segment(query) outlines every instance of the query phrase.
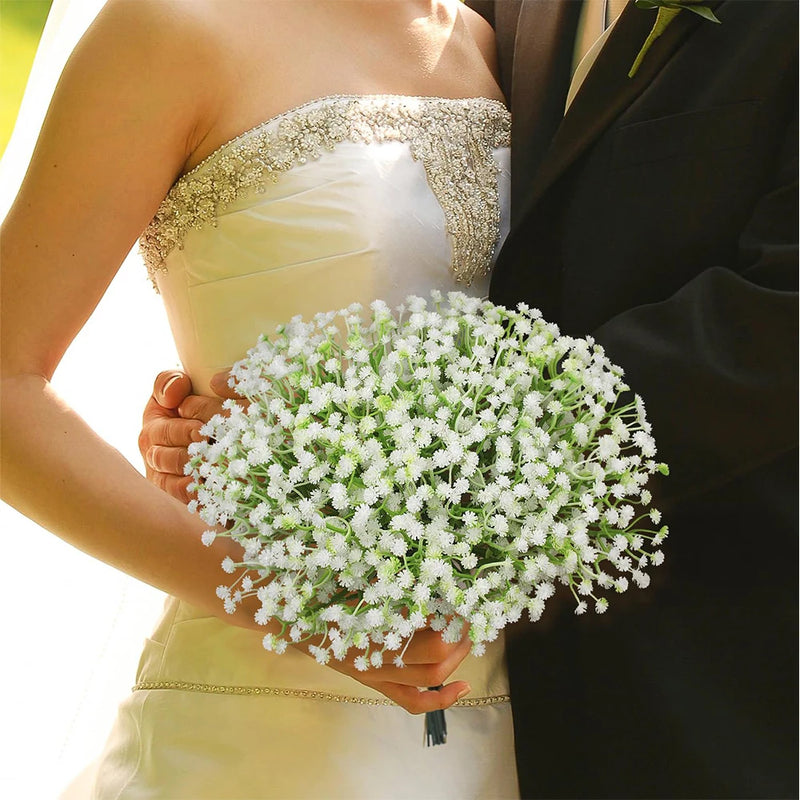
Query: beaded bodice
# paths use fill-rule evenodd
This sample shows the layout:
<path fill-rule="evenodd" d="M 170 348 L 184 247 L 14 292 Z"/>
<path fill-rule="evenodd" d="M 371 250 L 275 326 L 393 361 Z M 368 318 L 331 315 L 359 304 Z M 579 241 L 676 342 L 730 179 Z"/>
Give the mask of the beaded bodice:
<path fill-rule="evenodd" d="M 452 99 L 383 95 L 325 97 L 297 107 L 261 124 L 225 144 L 175 183 L 140 239 L 140 248 L 151 278 L 162 293 L 181 357 L 199 392 L 205 390 L 209 376 L 240 358 L 261 332 L 267 332 L 296 314 L 308 314 L 380 298 L 395 305 L 408 293 L 456 289 L 485 293 L 493 255 L 507 225 L 509 114 L 500 102 L 482 98 Z"/>

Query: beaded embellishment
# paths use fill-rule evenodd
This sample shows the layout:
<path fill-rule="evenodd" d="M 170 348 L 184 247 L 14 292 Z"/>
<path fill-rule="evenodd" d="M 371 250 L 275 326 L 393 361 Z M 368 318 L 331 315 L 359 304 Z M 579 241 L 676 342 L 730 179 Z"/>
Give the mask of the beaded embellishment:
<path fill-rule="evenodd" d="M 138 683 L 132 687 L 132 691 L 175 690 L 211 694 L 218 694 L 244 696 L 272 696 L 374 706 L 396 706 L 396 702 L 382 698 L 367 698 L 355 696 L 335 694 L 318 690 L 274 688 L 270 687 L 217 685 L 178 681 L 148 681 Z M 509 694 L 500 694 L 459 700 L 454 704 L 458 707 L 478 707 L 511 702 Z"/>
<path fill-rule="evenodd" d="M 181 248 L 188 231 L 216 223 L 217 215 L 248 190 L 263 191 L 268 182 L 278 180 L 279 175 L 334 148 L 345 141 L 366 143 L 396 141 L 408 143 L 412 157 L 423 164 L 428 183 L 443 211 L 452 249 L 451 268 L 456 279 L 468 284 L 477 276 L 487 274 L 499 235 L 500 213 L 497 166 L 492 150 L 510 145 L 510 114 L 501 102 L 485 98 L 456 99 L 391 95 L 363 96 L 330 96 L 302 105 L 261 124 L 223 145 L 174 184 L 140 239 L 140 249 L 153 284 L 158 271 L 166 271 L 165 260 L 174 247 Z"/>

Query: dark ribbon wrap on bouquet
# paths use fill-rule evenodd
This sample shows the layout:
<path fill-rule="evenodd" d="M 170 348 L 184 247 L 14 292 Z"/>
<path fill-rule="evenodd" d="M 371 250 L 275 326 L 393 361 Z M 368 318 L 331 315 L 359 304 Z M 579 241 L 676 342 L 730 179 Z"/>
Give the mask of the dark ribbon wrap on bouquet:
<path fill-rule="evenodd" d="M 425 713 L 424 735 L 425 746 L 441 745 L 447 742 L 447 728 L 444 710 L 436 710 Z M 429 691 L 437 691 L 441 689 L 442 685 L 434 687 L 428 687 Z"/>

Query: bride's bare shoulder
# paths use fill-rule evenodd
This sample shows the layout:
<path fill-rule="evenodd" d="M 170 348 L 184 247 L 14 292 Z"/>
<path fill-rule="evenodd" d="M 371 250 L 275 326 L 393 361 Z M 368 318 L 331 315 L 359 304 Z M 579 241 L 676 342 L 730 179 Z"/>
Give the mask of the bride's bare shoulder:
<path fill-rule="evenodd" d="M 230 82 L 231 20 L 224 21 L 224 3 L 214 0 L 108 0 L 77 48 L 71 61 L 83 84 L 108 85 L 109 91 L 116 91 L 123 102 L 107 110 L 107 114 L 124 113 L 123 105 L 138 116 L 147 116 L 152 109 L 172 108 L 174 128 L 184 131 L 180 135 L 184 160 L 205 135 L 217 114 L 219 102 Z"/>
<path fill-rule="evenodd" d="M 137 45 L 142 51 L 151 55 L 160 51 L 173 57 L 177 55 L 188 56 L 194 61 L 198 61 L 221 44 L 218 22 L 220 17 L 220 3 L 214 0 L 108 0 L 93 25 L 105 39 L 124 39 Z"/>
<path fill-rule="evenodd" d="M 167 35 L 172 39 L 176 47 L 185 48 L 228 46 L 232 44 L 231 37 L 238 34 L 243 38 L 251 32 L 251 25 L 262 26 L 265 21 L 281 16 L 281 9 L 285 9 L 285 0 L 171 0 L 107 0 L 98 20 L 105 17 L 109 25 L 115 25 L 122 30 L 131 25 L 136 32 L 149 31 L 156 41 Z"/>
<path fill-rule="evenodd" d="M 137 0 L 109 0 L 93 26 L 101 28 L 103 37 L 109 45 L 122 44 L 128 50 L 133 42 L 146 62 L 154 58 L 153 69 L 175 69 L 178 78 L 193 78 L 196 85 L 224 91 L 242 70 L 242 64 L 255 59 L 254 45 L 260 44 L 262 53 L 270 48 L 271 18 L 280 17 L 283 0 Z"/>
<path fill-rule="evenodd" d="M 499 80 L 499 72 L 497 56 L 495 33 L 490 23 L 479 13 L 463 3 L 458 2 L 458 10 L 461 18 L 465 24 L 494 77 Z"/>

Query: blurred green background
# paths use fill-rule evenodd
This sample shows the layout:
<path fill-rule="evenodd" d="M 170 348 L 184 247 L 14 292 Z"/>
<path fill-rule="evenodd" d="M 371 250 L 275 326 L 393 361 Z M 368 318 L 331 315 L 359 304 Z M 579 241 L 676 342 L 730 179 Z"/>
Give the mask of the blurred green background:
<path fill-rule="evenodd" d="M 13 127 L 35 52 L 52 0 L 0 0 L 0 155 L 4 152 Z"/>

